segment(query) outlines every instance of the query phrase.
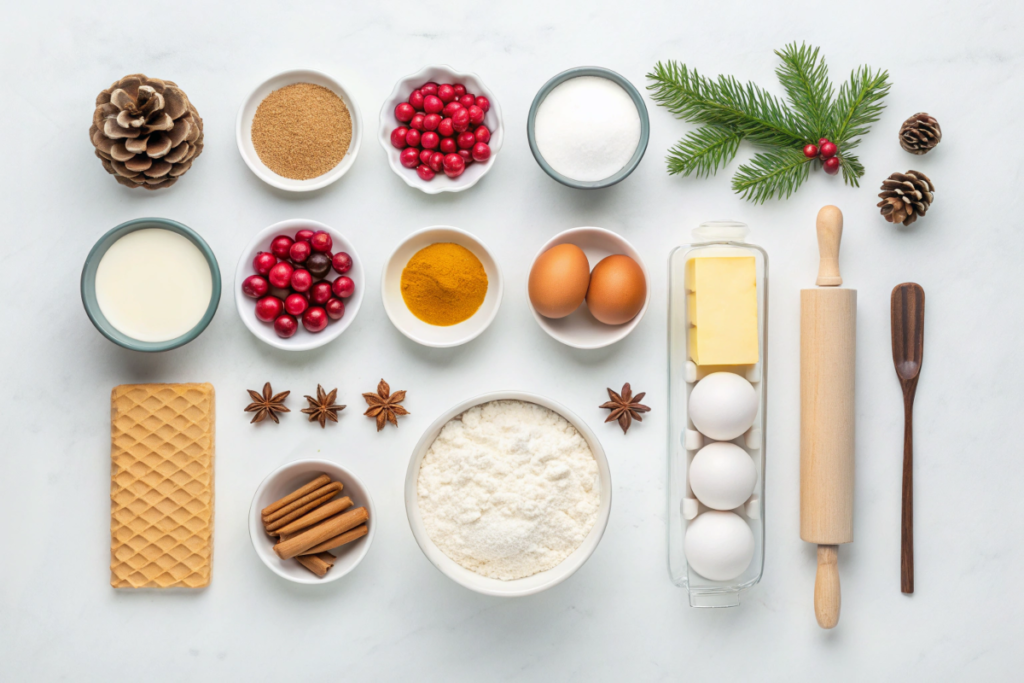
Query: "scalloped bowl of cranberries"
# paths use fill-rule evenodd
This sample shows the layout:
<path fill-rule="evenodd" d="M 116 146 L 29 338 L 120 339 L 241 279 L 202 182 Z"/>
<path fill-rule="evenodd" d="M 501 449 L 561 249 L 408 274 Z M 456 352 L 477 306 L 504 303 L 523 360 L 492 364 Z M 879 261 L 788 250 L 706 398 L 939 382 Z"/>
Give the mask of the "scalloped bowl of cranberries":
<path fill-rule="evenodd" d="M 303 219 L 291 219 L 274 224 L 259 232 L 242 253 L 237 267 L 234 286 L 236 306 L 243 323 L 256 337 L 272 346 L 286 350 L 307 350 L 319 347 L 335 339 L 351 324 L 359 310 L 363 299 L 365 279 L 361 262 L 352 244 L 338 232 L 319 222 Z"/>
<path fill-rule="evenodd" d="M 503 143 L 504 129 L 500 108 L 494 94 L 476 74 L 456 71 L 443 65 L 427 67 L 400 80 L 382 106 L 380 117 L 379 139 L 396 174 L 410 186 L 429 194 L 463 191 L 473 186 L 492 168 Z"/>

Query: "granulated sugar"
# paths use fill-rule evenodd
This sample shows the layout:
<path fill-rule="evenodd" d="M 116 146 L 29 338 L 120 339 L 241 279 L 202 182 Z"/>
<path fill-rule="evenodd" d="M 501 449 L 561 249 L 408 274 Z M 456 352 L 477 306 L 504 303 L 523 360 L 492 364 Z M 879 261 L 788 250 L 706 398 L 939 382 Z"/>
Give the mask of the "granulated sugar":
<path fill-rule="evenodd" d="M 600 498 L 599 469 L 588 444 L 570 423 L 552 411 L 536 404 L 514 401 L 496 401 L 477 406 L 445 425 L 423 459 L 418 478 L 418 505 L 428 534 L 437 547 L 458 564 L 482 575 L 503 580 L 521 579 L 554 567 L 579 547 L 596 522 Z"/>

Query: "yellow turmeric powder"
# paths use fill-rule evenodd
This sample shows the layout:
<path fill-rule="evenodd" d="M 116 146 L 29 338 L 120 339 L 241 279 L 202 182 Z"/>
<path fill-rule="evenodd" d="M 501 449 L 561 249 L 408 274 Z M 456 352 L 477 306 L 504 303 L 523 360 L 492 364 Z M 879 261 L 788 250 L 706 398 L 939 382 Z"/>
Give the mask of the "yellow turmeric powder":
<path fill-rule="evenodd" d="M 418 251 L 409 261 L 403 270 L 401 278 L 401 293 L 406 306 L 419 319 L 429 324 L 439 326 L 451 326 L 462 322 L 473 316 L 484 300 L 488 286 L 488 278 L 480 261 L 469 249 L 453 243 L 435 243 Z"/>

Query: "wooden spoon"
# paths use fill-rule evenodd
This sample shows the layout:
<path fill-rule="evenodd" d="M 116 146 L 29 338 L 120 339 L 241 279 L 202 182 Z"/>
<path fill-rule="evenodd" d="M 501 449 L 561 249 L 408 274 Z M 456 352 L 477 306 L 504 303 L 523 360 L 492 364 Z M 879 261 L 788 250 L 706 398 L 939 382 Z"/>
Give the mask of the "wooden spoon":
<path fill-rule="evenodd" d="M 902 498 L 901 552 L 901 591 L 905 594 L 914 594 L 913 511 L 913 404 L 923 357 L 923 342 L 925 295 L 923 288 L 915 283 L 902 283 L 893 289 L 891 297 L 891 328 L 893 361 L 903 391 L 905 419 L 904 424 L 904 448 Z"/>

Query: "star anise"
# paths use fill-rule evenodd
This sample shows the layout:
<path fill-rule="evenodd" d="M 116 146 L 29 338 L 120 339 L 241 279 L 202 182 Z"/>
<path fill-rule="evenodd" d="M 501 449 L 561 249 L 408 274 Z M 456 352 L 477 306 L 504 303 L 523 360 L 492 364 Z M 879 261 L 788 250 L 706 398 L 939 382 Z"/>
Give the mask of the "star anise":
<path fill-rule="evenodd" d="M 611 413 L 605 421 L 606 423 L 617 419 L 625 435 L 634 420 L 642 422 L 641 413 L 648 412 L 652 409 L 638 402 L 645 397 L 645 392 L 641 392 L 634 397 L 629 383 L 624 383 L 620 395 L 611 389 L 607 389 L 611 401 L 605 403 L 598 407 L 605 409 L 611 409 Z"/>
<path fill-rule="evenodd" d="M 261 422 L 268 417 L 276 423 L 280 423 L 276 413 L 283 413 L 290 412 L 290 409 L 284 406 L 284 401 L 291 391 L 287 391 L 274 395 L 272 392 L 271 385 L 268 381 L 263 388 L 262 395 L 252 390 L 247 390 L 253 401 L 245 408 L 245 412 L 256 412 L 250 424 Z"/>
<path fill-rule="evenodd" d="M 301 410 L 302 413 L 309 414 L 309 422 L 319 421 L 320 427 L 325 428 L 328 419 L 334 422 L 338 422 L 337 412 L 345 408 L 345 405 L 338 405 L 334 404 L 337 394 L 336 388 L 328 393 L 324 392 L 322 386 L 318 384 L 316 399 L 308 395 L 304 396 L 309 403 L 309 407 Z"/>
<path fill-rule="evenodd" d="M 387 421 L 398 427 L 397 416 L 411 414 L 402 406 L 398 404 L 406 397 L 406 390 L 400 390 L 391 395 L 388 383 L 381 379 L 377 388 L 377 393 L 364 393 L 363 396 L 369 407 L 363 415 L 376 418 L 377 432 L 382 431 Z"/>

